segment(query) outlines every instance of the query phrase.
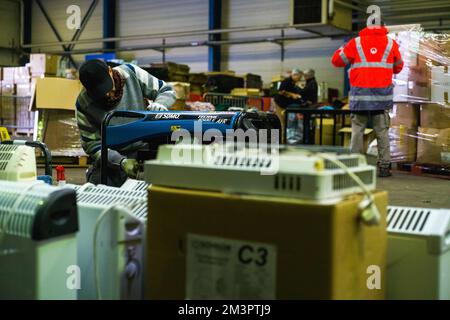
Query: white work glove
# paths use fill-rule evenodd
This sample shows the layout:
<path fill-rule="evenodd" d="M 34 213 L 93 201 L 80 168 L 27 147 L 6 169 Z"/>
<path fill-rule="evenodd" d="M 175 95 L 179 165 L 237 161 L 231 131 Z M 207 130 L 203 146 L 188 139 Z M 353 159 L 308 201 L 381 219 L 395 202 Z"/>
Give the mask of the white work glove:
<path fill-rule="evenodd" d="M 133 178 L 133 179 L 137 177 L 138 172 L 139 168 L 138 163 L 136 159 L 129 159 L 125 158 L 120 162 L 120 166 L 122 170 L 126 173 L 128 177 Z"/>
<path fill-rule="evenodd" d="M 147 110 L 150 111 L 168 111 L 168 108 L 161 104 L 156 102 L 152 102 L 147 106 Z"/>

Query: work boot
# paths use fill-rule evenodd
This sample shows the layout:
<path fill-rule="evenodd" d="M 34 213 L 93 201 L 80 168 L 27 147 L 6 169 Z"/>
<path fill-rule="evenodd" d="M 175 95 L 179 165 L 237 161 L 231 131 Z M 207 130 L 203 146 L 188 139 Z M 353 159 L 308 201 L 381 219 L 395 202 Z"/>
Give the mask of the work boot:
<path fill-rule="evenodd" d="M 392 175 L 391 171 L 389 167 L 390 166 L 379 166 L 378 169 L 378 177 L 382 178 L 387 177 L 393 176 Z"/>

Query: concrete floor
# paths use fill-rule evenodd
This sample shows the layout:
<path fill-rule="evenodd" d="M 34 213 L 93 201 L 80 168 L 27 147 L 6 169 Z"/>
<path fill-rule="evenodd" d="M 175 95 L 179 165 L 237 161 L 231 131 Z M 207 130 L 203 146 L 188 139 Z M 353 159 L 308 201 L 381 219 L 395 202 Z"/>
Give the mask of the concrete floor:
<path fill-rule="evenodd" d="M 393 177 L 378 179 L 377 184 L 377 189 L 387 190 L 389 194 L 390 205 L 419 207 L 436 208 L 450 208 L 450 180 L 446 179 L 426 176 L 417 176 L 406 172 L 393 170 Z M 85 174 L 86 168 L 66 168 L 66 179 L 67 183 L 80 184 L 85 184 Z M 40 169 L 38 174 L 42 174 L 42 169 Z"/>

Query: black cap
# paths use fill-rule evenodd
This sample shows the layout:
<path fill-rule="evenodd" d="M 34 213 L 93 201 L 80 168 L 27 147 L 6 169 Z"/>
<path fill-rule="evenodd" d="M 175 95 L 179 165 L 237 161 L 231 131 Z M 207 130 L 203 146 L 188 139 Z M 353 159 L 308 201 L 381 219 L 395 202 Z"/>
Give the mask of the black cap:
<path fill-rule="evenodd" d="M 80 67 L 79 74 L 80 80 L 87 92 L 90 97 L 95 101 L 103 99 L 109 91 L 110 92 L 113 88 L 113 83 L 111 78 L 109 74 L 109 68 L 105 62 L 101 60 L 96 59 L 94 60 L 90 60 L 86 62 Z"/>

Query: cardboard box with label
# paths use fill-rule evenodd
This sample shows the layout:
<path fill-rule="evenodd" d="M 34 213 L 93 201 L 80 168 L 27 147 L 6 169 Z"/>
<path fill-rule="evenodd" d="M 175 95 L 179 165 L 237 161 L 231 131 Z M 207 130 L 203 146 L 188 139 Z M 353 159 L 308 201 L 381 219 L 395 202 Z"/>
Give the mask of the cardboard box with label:
<path fill-rule="evenodd" d="M 325 204 L 289 198 L 275 198 L 247 195 L 239 195 L 152 186 L 149 190 L 148 205 L 153 217 L 148 218 L 145 299 L 383 299 L 385 290 L 386 240 L 386 220 L 387 192 L 375 192 L 375 202 L 381 214 L 381 225 L 367 226 L 361 222 L 358 205 L 364 197 L 355 194 L 342 200 Z"/>

